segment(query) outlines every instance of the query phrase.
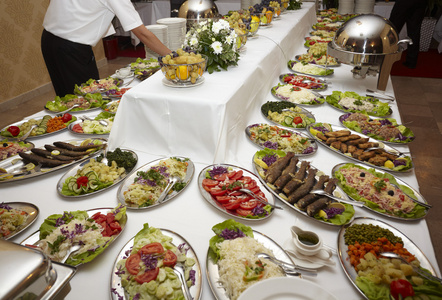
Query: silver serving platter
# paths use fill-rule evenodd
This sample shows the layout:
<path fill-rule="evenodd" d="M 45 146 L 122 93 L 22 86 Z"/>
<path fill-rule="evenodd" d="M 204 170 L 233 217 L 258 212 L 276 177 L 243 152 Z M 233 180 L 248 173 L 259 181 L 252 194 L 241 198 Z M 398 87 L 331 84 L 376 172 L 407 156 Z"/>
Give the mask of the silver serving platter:
<path fill-rule="evenodd" d="M 38 230 L 22 241 L 20 244 L 25 245 L 36 245 L 40 240 L 40 231 Z M 86 211 L 90 217 L 99 212 L 106 215 L 109 212 L 115 208 L 106 207 L 108 208 L 99 208 L 86 210 Z M 125 214 L 123 218 L 119 221 L 120 226 L 122 230 L 121 231 L 118 235 L 112 237 L 114 238 L 107 243 L 110 244 L 115 242 L 115 241 L 121 234 L 124 230 L 127 223 L 127 214 Z M 85 263 L 78 263 L 77 267 Z M 98 256 L 102 254 L 101 252 Z M 105 251 L 107 250 L 106 248 Z"/>
<path fill-rule="evenodd" d="M 273 205 L 275 204 L 274 198 L 260 182 L 256 175 L 249 171 L 241 167 L 228 164 L 213 164 L 215 165 L 210 165 L 202 169 L 198 177 L 198 186 L 201 194 L 206 201 L 218 210 L 230 217 L 234 217 L 242 220 L 253 221 L 261 221 L 273 216 L 274 209 L 267 215 L 261 218 L 253 219 L 244 217 L 228 210 L 220 203 L 215 200 L 209 192 L 205 190 L 202 184 L 203 181 L 206 177 L 206 172 L 213 169 L 215 167 L 219 167 L 219 166 L 227 168 L 231 171 L 231 170 L 236 171 L 243 170 L 243 176 L 248 176 L 255 180 L 260 189 L 264 194 L 268 202 Z"/>
<path fill-rule="evenodd" d="M 76 164 L 83 161 L 96 154 L 100 154 L 107 145 L 107 139 L 101 138 L 92 138 L 92 140 L 100 140 L 105 146 L 97 151 L 93 152 L 89 155 L 77 160 L 70 163 L 51 168 L 42 168 L 36 171 L 35 169 L 27 172 L 23 172 L 14 176 L 13 178 L 2 180 L 0 180 L 0 183 L 2 183 L 21 180 L 35 177 L 43 175 L 65 168 Z M 19 158 L 14 156 L 4 160 L 0 162 L 0 168 L 4 169 L 9 173 L 15 172 L 19 172 L 26 165 L 21 157 Z M 80 145 L 85 139 L 75 139 L 71 140 L 66 140 L 62 142 L 71 143 L 75 145 Z M 38 148 L 45 149 L 43 146 Z"/>
<path fill-rule="evenodd" d="M 289 100 L 285 99 L 277 93 L 277 89 L 283 86 L 289 85 L 287 86 L 296 87 L 290 84 L 284 84 L 282 85 L 275 86 L 271 88 L 271 94 L 277 99 L 281 101 L 286 101 L 302 106 L 316 106 L 324 104 L 325 100 L 324 96 L 313 90 L 299 87 L 301 90 L 305 90 L 314 95 L 320 102 L 320 103 L 315 102 L 313 103 L 308 102 L 302 103 L 295 103 Z"/>
<path fill-rule="evenodd" d="M 92 107 L 92 108 L 77 110 L 74 109 L 67 112 L 68 113 L 74 115 L 72 114 L 77 114 L 82 113 L 89 112 L 102 109 L 99 107 Z M 45 106 L 44 105 L 44 110 L 46 113 L 57 114 L 62 114 L 65 112 L 63 111 L 53 111 L 49 109 Z"/>
<path fill-rule="evenodd" d="M 302 137 L 310 140 L 311 148 L 312 146 L 313 150 L 311 153 L 304 154 L 300 153 L 296 153 L 296 156 L 307 156 L 316 153 L 316 152 L 318 148 L 318 144 L 314 141 L 316 141 L 316 139 L 312 139 L 305 134 L 292 129 L 290 129 L 279 127 L 282 129 L 298 135 Z M 262 149 L 265 149 L 265 147 L 251 139 L 251 135 L 250 128 L 255 125 L 250 125 L 246 127 L 245 132 L 249 140 L 256 145 Z M 277 149 L 280 150 L 285 151 L 287 150 L 281 149 Z M 272 125 L 270 126 L 274 126 L 278 127 L 280 126 Z"/>
<path fill-rule="evenodd" d="M 108 133 L 97 134 L 99 133 L 82 133 L 74 131 L 73 128 L 76 124 L 80 124 L 80 125 L 84 122 L 81 120 L 79 120 L 74 122 L 70 124 L 69 123 L 68 129 L 72 134 L 81 135 L 88 135 L 107 136 L 110 134 L 110 130 Z M 95 119 L 94 117 L 91 118 Z"/>
<path fill-rule="evenodd" d="M 274 189 L 267 184 L 264 177 L 261 175 L 264 173 L 264 169 L 255 163 L 254 160 L 256 153 L 252 159 L 252 163 L 254 168 L 255 173 L 257 174 L 260 181 L 272 194 L 285 204 L 291 209 L 303 215 L 307 218 L 311 219 L 320 223 L 333 226 L 342 226 L 344 225 L 339 225 L 324 221 L 310 216 L 304 211 L 300 209 L 296 206 L 290 203 L 286 200 Z M 333 193 L 334 196 L 342 198 L 346 200 L 354 200 L 349 198 L 346 193 L 342 190 L 340 186 L 336 185 L 336 187 Z M 315 176 L 317 182 L 319 178 L 318 174 Z M 317 168 L 311 165 L 310 164 L 310 168 L 317 169 Z M 301 163 L 299 160 L 297 167 L 299 167 Z M 355 218 L 353 217 L 349 222 L 350 222 Z M 322 171 L 318 171 L 318 173 L 321 172 Z"/>
<path fill-rule="evenodd" d="M 79 95 L 83 96 L 89 93 L 90 94 L 100 93 L 104 93 L 108 90 L 107 89 L 101 88 L 97 88 L 94 90 L 86 93 L 84 92 L 83 92 Z M 116 76 L 112 77 L 112 79 L 117 80 L 117 82 L 115 86 L 120 87 L 123 83 L 124 82 L 123 78 L 120 78 Z M 99 82 L 105 79 L 99 79 L 101 80 L 96 80 Z M 132 76 L 134 75 L 132 71 Z M 125 77 L 128 78 L 130 77 Z"/>
<path fill-rule="evenodd" d="M 11 138 L 5 138 L 7 139 L 0 140 L 0 144 L 7 143 L 11 143 L 18 144 L 19 141 L 17 139 Z M 36 146 L 31 142 L 24 140 L 26 141 L 21 141 L 24 143 L 28 146 L 29 146 L 27 152 Z M 13 157 L 17 158 L 18 154 L 16 154 L 14 155 L 9 157 Z M 0 156 L 0 161 L 4 160 L 3 159 L 2 160 Z M 7 142 L 5 141 L 8 140 Z"/>
<path fill-rule="evenodd" d="M 284 128 L 296 130 L 304 130 L 307 128 L 305 127 L 291 127 L 285 126 L 269 118 L 270 117 L 263 112 L 268 102 L 261 106 L 261 112 L 266 119 L 270 122 Z M 304 114 L 309 118 L 311 118 L 315 120 L 314 123 L 316 120 L 313 114 L 309 111 L 299 106 L 299 107 L 301 110 L 300 114 Z M 294 107 L 292 108 L 297 107 L 297 105 L 293 103 L 286 101 L 279 101 L 275 103 L 288 103 L 287 108 Z M 292 113 L 295 114 L 295 112 Z"/>
<path fill-rule="evenodd" d="M 39 214 L 39 210 L 38 207 L 31 203 L 21 202 L 4 202 L 0 204 L 4 204 L 10 207 L 14 209 L 26 212 L 28 215 L 27 219 L 22 225 L 18 227 L 18 229 L 7 236 L 5 237 L 1 237 L 0 239 L 8 240 L 14 237 L 22 232 L 30 226 L 35 222 Z"/>
<path fill-rule="evenodd" d="M 413 141 L 399 142 L 394 142 L 382 140 L 377 140 L 379 141 L 388 144 L 401 145 L 405 145 L 410 143 Z M 348 128 L 344 123 L 344 117 L 349 113 L 342 114 L 344 115 L 339 116 L 339 121 L 341 125 Z M 387 119 L 389 118 L 385 118 L 377 117 L 370 116 L 370 119 L 376 120 L 380 119 L 379 120 Z M 396 127 L 401 125 L 402 124 L 398 124 Z M 402 126 L 404 126 L 403 124 Z"/>
<path fill-rule="evenodd" d="M 226 291 L 220 283 L 219 278 L 220 278 L 218 265 L 211 259 L 209 254 L 210 248 L 207 253 L 206 264 L 206 274 L 208 282 L 213 294 L 217 300 L 230 300 L 230 298 L 227 294 Z M 284 250 L 282 247 L 277 244 L 274 240 L 267 236 L 257 231 L 253 230 L 254 239 L 260 243 L 265 247 L 273 252 L 274 256 L 278 259 L 287 263 L 293 264 L 293 262 L 288 254 Z"/>
<path fill-rule="evenodd" d="M 414 194 L 414 198 L 420 202 L 427 204 L 429 204 L 420 193 L 415 189 L 402 180 L 392 174 L 389 174 L 394 177 L 398 184 L 397 186 L 402 190 L 401 187 L 405 187 L 411 190 Z M 405 221 L 414 221 L 419 220 L 425 218 L 425 215 L 419 218 L 406 218 L 398 216 L 391 214 L 380 212 L 371 208 L 367 206 L 363 207 L 373 212 L 389 218 L 402 220 Z M 334 178 L 336 178 L 335 173 L 337 171 L 342 167 L 348 163 L 341 163 L 333 167 L 331 173 Z M 356 165 L 362 167 L 367 170 L 367 166 L 360 163 L 353 163 Z M 375 171 L 384 174 L 388 174 L 390 173 L 378 170 L 377 170 Z M 338 184 L 342 190 L 342 183 L 338 180 Z M 357 201 L 357 200 L 348 195 L 352 200 Z M 428 209 L 426 211 L 428 214 Z"/>
<path fill-rule="evenodd" d="M 335 106 L 331 104 L 327 101 L 327 97 L 331 95 L 325 95 L 325 102 L 331 107 L 339 111 L 347 113 L 354 112 L 349 110 L 344 109 L 342 106 L 340 107 Z M 383 117 L 387 117 L 390 116 L 393 112 L 390 106 L 389 108 L 389 112 L 388 114 L 383 116 Z M 377 99 L 379 102 L 380 103 L 384 103 L 379 100 L 380 99 L 375 98 L 373 99 Z M 367 112 L 367 114 L 369 114 L 371 116 L 370 112 Z M 361 111 L 354 111 L 355 112 L 363 112 Z M 372 97 L 368 97 L 366 98 L 370 98 Z"/>
<path fill-rule="evenodd" d="M 307 80 L 310 80 L 309 77 L 317 81 L 319 82 L 315 82 L 315 83 L 323 85 L 319 88 L 312 88 L 309 90 L 317 91 L 321 91 L 327 89 L 328 85 L 328 84 L 324 79 L 316 78 L 312 77 L 314 76 L 309 75 L 294 73 L 284 73 L 286 74 L 281 74 L 279 77 L 280 82 L 284 84 L 288 84 L 285 82 L 284 81 L 284 77 L 288 75 L 295 76 L 300 76 Z"/>
<path fill-rule="evenodd" d="M 192 269 L 195 270 L 195 284 L 189 288 L 190 293 L 194 300 L 199 300 L 202 296 L 202 277 L 201 266 L 198 259 L 196 253 L 187 240 L 177 233 L 170 230 L 160 228 L 161 232 L 165 235 L 170 237 L 173 239 L 172 243 L 177 246 L 178 245 L 185 244 L 188 249 L 186 256 L 195 260 L 195 264 Z M 124 289 L 121 284 L 121 279 L 116 273 L 118 272 L 117 263 L 128 256 L 126 253 L 130 253 L 131 250 L 134 244 L 134 237 L 126 243 L 118 254 L 116 258 L 112 269 L 110 283 L 110 296 L 112 300 L 130 299 L 129 295 L 125 293 Z M 122 296 L 123 298 L 118 297 Z"/>
<path fill-rule="evenodd" d="M 310 131 L 310 127 L 314 126 L 316 124 L 311 124 L 307 126 L 307 131 L 311 137 L 315 139 L 322 145 L 328 149 L 342 156 L 357 162 L 362 163 L 368 166 L 383 170 L 389 172 L 396 172 L 401 173 L 410 172 L 414 169 L 414 165 L 410 168 L 406 170 L 402 171 L 395 171 L 386 167 L 382 166 L 377 166 L 372 164 L 367 161 L 362 161 L 358 159 L 351 156 L 345 154 L 333 148 L 328 145 L 323 141 L 313 135 Z M 345 127 L 333 125 L 333 131 L 344 130 L 348 130 L 352 134 L 356 134 L 363 138 L 369 138 L 369 142 L 374 142 L 379 144 L 379 147 L 381 147 L 392 153 L 396 153 L 399 155 L 400 152 L 396 149 L 379 141 L 360 133 L 351 130 Z"/>
<path fill-rule="evenodd" d="M 23 124 L 33 119 L 33 120 L 40 121 L 42 120 L 44 116 L 39 117 L 31 118 L 24 119 L 20 121 L 13 123 L 1 129 L 0 132 L 1 132 L 5 130 L 11 126 L 15 126 L 19 127 Z M 67 127 L 66 127 L 59 130 L 53 132 L 47 133 L 42 134 L 33 136 L 29 135 L 27 139 L 28 140 L 33 139 L 50 136 L 64 131 L 67 130 Z M 19 139 L 19 137 L 11 137 L 0 135 L 3 138 L 5 138 L 13 140 Z"/>
<path fill-rule="evenodd" d="M 126 203 L 124 196 L 124 193 L 128 190 L 129 186 L 133 184 L 135 179 L 139 176 L 136 174 L 140 171 L 147 171 L 158 164 L 162 160 L 167 158 L 162 158 L 150 162 L 142 166 L 134 171 L 128 176 L 126 178 L 120 186 L 117 192 L 117 197 L 119 202 L 124 205 L 129 209 L 140 210 L 151 209 L 170 201 L 183 192 L 189 185 L 194 173 L 195 167 L 193 163 L 190 159 L 186 161 L 188 163 L 186 175 L 183 181 L 187 184 L 183 189 L 177 192 L 172 190 L 161 203 L 156 203 L 152 205 L 146 207 L 132 206 Z M 173 156 L 182 160 L 189 159 L 187 157 Z"/>
<path fill-rule="evenodd" d="M 331 74 L 320 74 L 322 75 L 306 73 L 302 72 L 292 69 L 292 67 L 296 62 L 300 62 L 298 61 L 289 60 L 287 64 L 288 67 L 290 71 L 295 72 L 298 74 L 309 76 L 318 77 L 323 77 L 330 76 L 334 74 L 334 69 L 320 65 L 312 64 L 308 64 L 306 65 L 310 65 L 326 70 L 330 70 L 329 73 Z"/>
<path fill-rule="evenodd" d="M 326 64 L 328 65 L 322 64 L 317 64 L 318 66 L 322 66 L 330 68 L 330 67 L 333 68 L 341 66 L 341 64 L 338 60 L 337 63 L 338 64 Z M 302 62 L 301 57 L 301 55 L 297 55 L 296 54 L 295 59 L 298 61 Z M 308 63 L 310 63 L 309 61 Z"/>
<path fill-rule="evenodd" d="M 392 226 L 382 221 L 376 219 L 370 218 L 356 218 L 353 222 L 341 228 L 338 235 L 338 254 L 340 263 L 346 275 L 350 281 L 354 286 L 361 294 L 365 299 L 368 299 L 362 291 L 357 286 L 355 281 L 358 274 L 350 263 L 349 257 L 347 253 L 347 246 L 345 243 L 344 235 L 347 228 L 354 224 L 371 224 L 376 225 L 389 230 L 397 237 L 401 238 L 404 244 L 404 247 L 420 261 L 420 266 L 430 271 L 433 275 L 437 276 L 436 272 L 428 259 L 422 251 L 405 235 L 403 233 Z"/>
<path fill-rule="evenodd" d="M 57 184 L 57 191 L 60 196 L 72 199 L 80 198 L 85 197 L 99 193 L 107 190 L 113 187 L 119 183 L 123 180 L 130 174 L 132 170 L 127 171 L 123 174 L 110 185 L 102 189 L 97 190 L 89 193 L 72 196 L 73 195 L 65 195 L 62 193 L 62 189 L 65 182 L 70 176 L 75 176 L 80 169 L 81 169 L 93 159 L 95 159 L 101 155 L 97 154 L 82 162 L 74 166 L 63 175 L 59 180 Z M 134 158 L 138 161 L 138 156 L 134 151 L 127 149 L 120 149 L 125 152 L 130 152 Z M 108 161 L 106 157 L 104 157 L 101 162 L 107 164 Z"/>

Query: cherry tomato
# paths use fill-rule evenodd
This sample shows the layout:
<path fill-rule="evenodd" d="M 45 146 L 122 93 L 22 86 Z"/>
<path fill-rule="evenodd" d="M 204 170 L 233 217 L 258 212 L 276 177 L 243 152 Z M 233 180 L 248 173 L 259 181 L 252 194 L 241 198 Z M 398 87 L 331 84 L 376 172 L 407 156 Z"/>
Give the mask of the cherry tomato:
<path fill-rule="evenodd" d="M 156 242 L 145 245 L 137 252 L 141 255 L 144 254 L 144 255 L 149 254 L 160 254 L 164 252 L 164 249 L 161 243 Z"/>
<path fill-rule="evenodd" d="M 9 126 L 7 130 L 9 132 L 13 135 L 11 136 L 17 136 L 20 132 L 20 128 L 16 126 Z"/>
<path fill-rule="evenodd" d="M 72 115 L 68 113 L 65 113 L 62 117 L 62 121 L 65 123 L 69 122 L 72 118 Z"/>
<path fill-rule="evenodd" d="M 310 40 L 309 45 L 313 45 L 317 42 L 314 41 L 311 41 Z"/>
<path fill-rule="evenodd" d="M 177 260 L 177 257 L 175 253 L 168 249 L 166 252 L 166 253 L 163 260 L 163 264 L 166 266 L 172 267 L 176 264 Z"/>
<path fill-rule="evenodd" d="M 298 124 L 302 123 L 302 118 L 298 116 L 293 119 L 293 123 Z"/>
<path fill-rule="evenodd" d="M 147 283 L 151 281 L 156 279 L 159 273 L 159 269 L 157 266 L 157 268 L 150 270 L 149 270 L 142 274 L 135 277 L 135 280 L 140 284 Z"/>
<path fill-rule="evenodd" d="M 141 259 L 140 254 L 136 253 L 134 254 L 132 254 L 126 259 L 125 266 L 129 273 L 133 275 L 137 275 L 138 273 L 139 272 Z"/>
<path fill-rule="evenodd" d="M 77 184 L 77 188 L 81 188 L 79 187 L 83 186 L 87 187 L 87 184 L 89 180 L 87 176 L 79 176 L 81 177 L 77 178 L 76 182 Z"/>
<path fill-rule="evenodd" d="M 240 208 L 246 210 L 251 210 L 257 206 L 258 205 L 258 201 L 254 200 L 250 200 L 245 202 L 240 203 Z"/>
<path fill-rule="evenodd" d="M 236 210 L 237 214 L 242 216 L 253 215 L 251 210 L 248 210 L 239 208 L 237 209 Z"/>

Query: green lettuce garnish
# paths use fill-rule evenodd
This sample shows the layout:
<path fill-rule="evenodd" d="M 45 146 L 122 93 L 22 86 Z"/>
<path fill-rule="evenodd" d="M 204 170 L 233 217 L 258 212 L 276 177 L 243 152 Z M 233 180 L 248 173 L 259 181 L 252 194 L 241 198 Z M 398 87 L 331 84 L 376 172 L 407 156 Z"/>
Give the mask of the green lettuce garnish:
<path fill-rule="evenodd" d="M 364 112 L 369 115 L 376 116 L 380 117 L 390 115 L 392 111 L 388 103 L 381 102 L 379 99 L 374 99 L 370 97 L 362 96 L 354 92 L 347 91 L 345 92 L 337 91 L 333 91 L 332 94 L 326 97 L 326 101 L 331 105 L 341 110 L 349 112 Z M 350 109 L 344 109 L 339 103 L 340 99 L 347 97 L 356 99 L 358 101 L 367 101 L 371 102 L 375 106 L 373 111 L 362 111 Z"/>

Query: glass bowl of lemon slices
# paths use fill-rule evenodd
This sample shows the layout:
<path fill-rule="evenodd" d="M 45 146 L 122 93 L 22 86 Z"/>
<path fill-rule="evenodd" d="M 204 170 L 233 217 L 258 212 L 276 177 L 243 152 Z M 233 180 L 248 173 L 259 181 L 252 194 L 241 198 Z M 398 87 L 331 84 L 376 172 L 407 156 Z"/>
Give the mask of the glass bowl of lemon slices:
<path fill-rule="evenodd" d="M 162 72 L 166 79 L 170 84 L 181 85 L 192 85 L 201 82 L 202 76 L 205 71 L 207 63 L 207 56 L 201 54 L 197 54 L 193 52 L 187 52 L 182 49 L 178 49 L 175 53 L 160 57 L 160 63 Z"/>

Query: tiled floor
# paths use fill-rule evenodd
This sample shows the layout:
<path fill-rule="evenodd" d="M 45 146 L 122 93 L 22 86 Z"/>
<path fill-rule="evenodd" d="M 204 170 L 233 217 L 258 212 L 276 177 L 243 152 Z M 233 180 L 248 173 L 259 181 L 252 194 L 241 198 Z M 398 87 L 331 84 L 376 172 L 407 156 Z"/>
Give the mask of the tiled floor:
<path fill-rule="evenodd" d="M 442 162 L 442 79 L 403 77 L 394 76 L 392 79 L 393 85 L 403 122 L 408 123 L 417 137 L 416 141 L 410 144 L 410 148 L 415 166 L 415 171 L 420 187 L 420 191 L 433 207 L 426 218 L 440 267 L 442 267 L 442 225 L 442 205 L 438 203 L 442 193 L 442 181 L 439 173 Z M 42 110 L 46 102 L 53 99 L 55 95 L 52 91 L 41 95 L 18 107 L 11 107 L 6 112 L 1 112 L 0 123 L 0 129 L 25 117 Z M 115 70 L 133 61 L 133 58 L 118 57 L 100 69 L 100 79 L 113 74 Z"/>

